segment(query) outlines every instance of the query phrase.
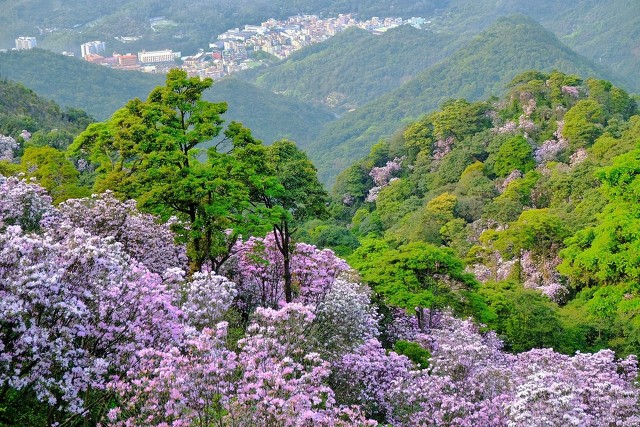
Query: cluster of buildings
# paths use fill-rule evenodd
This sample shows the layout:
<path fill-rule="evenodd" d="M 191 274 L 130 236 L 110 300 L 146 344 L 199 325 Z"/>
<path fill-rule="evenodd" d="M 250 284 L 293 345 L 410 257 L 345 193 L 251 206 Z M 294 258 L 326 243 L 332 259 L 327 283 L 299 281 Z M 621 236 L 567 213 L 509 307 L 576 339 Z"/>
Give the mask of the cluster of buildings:
<path fill-rule="evenodd" d="M 256 56 L 256 52 L 262 52 L 283 60 L 297 50 L 309 45 L 319 43 L 350 27 L 358 27 L 375 34 L 380 34 L 392 28 L 402 25 L 412 25 L 418 28 L 428 22 L 421 18 L 413 18 L 406 20 L 399 18 L 382 18 L 374 17 L 365 21 L 360 21 L 350 14 L 342 14 L 336 17 L 322 19 L 314 15 L 301 15 L 282 20 L 271 19 L 258 25 L 245 25 L 243 29 L 235 28 L 220 34 L 215 42 L 209 44 L 208 51 L 202 49 L 193 55 L 182 57 L 180 53 L 170 50 L 150 51 L 122 54 L 114 53 L 110 56 L 105 56 L 106 44 L 101 41 L 91 41 L 81 45 L 82 57 L 87 61 L 116 68 L 131 69 L 149 72 L 165 72 L 179 65 L 192 76 L 210 77 L 216 79 L 260 64 L 261 60 Z"/>
<path fill-rule="evenodd" d="M 86 61 L 111 67 L 132 70 L 137 70 L 149 72 L 166 72 L 168 69 L 176 67 L 176 60 L 180 58 L 180 52 L 173 52 L 172 50 L 150 51 L 143 51 L 136 54 L 133 53 L 121 54 L 115 52 L 110 56 L 105 56 L 106 47 L 104 42 L 98 41 L 81 44 L 81 50 L 82 56 Z"/>

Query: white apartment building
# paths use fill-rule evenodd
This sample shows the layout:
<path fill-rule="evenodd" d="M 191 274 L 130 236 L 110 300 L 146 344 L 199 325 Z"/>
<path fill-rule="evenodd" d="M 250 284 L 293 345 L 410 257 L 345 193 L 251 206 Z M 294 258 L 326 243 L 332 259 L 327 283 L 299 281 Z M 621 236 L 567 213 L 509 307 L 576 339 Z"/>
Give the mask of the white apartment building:
<path fill-rule="evenodd" d="M 84 58 L 89 55 L 97 55 L 105 52 L 106 48 L 105 42 L 99 41 L 93 41 L 81 44 L 81 56 Z"/>
<path fill-rule="evenodd" d="M 143 64 L 147 64 L 165 62 L 173 62 L 176 58 L 180 58 L 181 54 L 180 52 L 174 52 L 171 50 L 163 50 L 161 51 L 148 51 L 150 52 L 143 51 L 138 53 L 138 61 Z"/>
<path fill-rule="evenodd" d="M 21 50 L 25 50 L 34 48 L 37 45 L 35 37 L 26 37 L 22 36 L 15 39 L 15 41 L 16 49 Z"/>

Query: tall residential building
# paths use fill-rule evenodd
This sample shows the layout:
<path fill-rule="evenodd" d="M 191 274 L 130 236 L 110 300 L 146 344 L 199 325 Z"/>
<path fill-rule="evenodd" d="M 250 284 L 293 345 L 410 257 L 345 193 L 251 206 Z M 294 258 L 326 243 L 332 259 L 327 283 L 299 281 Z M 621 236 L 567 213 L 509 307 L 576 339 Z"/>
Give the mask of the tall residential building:
<path fill-rule="evenodd" d="M 15 41 L 16 49 L 21 50 L 31 49 L 35 47 L 36 47 L 36 38 L 34 37 L 28 37 L 22 36 L 15 39 Z"/>
<path fill-rule="evenodd" d="M 81 44 L 81 57 L 85 58 L 90 55 L 98 55 L 105 52 L 106 48 L 105 42 L 99 41 L 93 41 Z"/>

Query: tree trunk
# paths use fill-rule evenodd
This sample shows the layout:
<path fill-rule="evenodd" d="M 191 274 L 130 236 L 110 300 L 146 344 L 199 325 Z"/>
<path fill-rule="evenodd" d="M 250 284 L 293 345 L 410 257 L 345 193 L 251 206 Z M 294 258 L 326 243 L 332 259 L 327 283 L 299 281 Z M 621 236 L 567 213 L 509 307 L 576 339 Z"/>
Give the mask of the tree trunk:
<path fill-rule="evenodd" d="M 284 261 L 284 283 L 285 299 L 287 303 L 291 303 L 293 299 L 292 284 L 291 270 L 290 261 L 290 253 L 289 249 L 290 243 L 290 237 L 288 227 L 289 226 L 285 223 L 282 242 L 282 249 Z"/>

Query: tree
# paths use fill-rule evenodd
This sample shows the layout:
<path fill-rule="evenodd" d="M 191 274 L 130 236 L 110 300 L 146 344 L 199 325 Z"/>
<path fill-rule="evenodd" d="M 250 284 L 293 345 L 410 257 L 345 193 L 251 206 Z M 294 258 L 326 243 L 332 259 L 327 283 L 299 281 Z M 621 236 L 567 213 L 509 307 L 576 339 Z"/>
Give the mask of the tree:
<path fill-rule="evenodd" d="M 603 126 L 605 122 L 605 113 L 603 107 L 596 101 L 592 99 L 578 101 L 565 115 L 564 122 L 563 136 L 569 140 L 570 144 L 573 149 L 590 146 L 603 131 Z"/>
<path fill-rule="evenodd" d="M 287 140 L 281 140 L 268 147 L 264 146 L 243 129 L 236 127 L 229 134 L 234 141 L 233 156 L 247 166 L 242 178 L 249 191 L 249 199 L 255 211 L 263 216 L 265 223 L 271 225 L 277 248 L 283 259 L 284 294 L 287 302 L 293 301 L 293 292 L 291 270 L 291 254 L 294 248 L 292 241 L 297 228 L 309 219 L 322 218 L 327 215 L 326 204 L 328 196 L 317 178 L 317 171 L 305 153 L 297 148 L 294 142 Z"/>
<path fill-rule="evenodd" d="M 532 149 L 523 136 L 519 135 L 509 139 L 503 144 L 495 155 L 493 169 L 495 174 L 500 177 L 505 177 L 515 170 L 519 170 L 524 173 L 536 167 Z"/>
<path fill-rule="evenodd" d="M 79 173 L 71 162 L 65 158 L 64 152 L 58 150 L 52 147 L 45 147 L 32 147 L 26 148 L 21 160 L 21 166 L 23 171 L 27 176 L 36 178 L 40 185 L 44 187 L 52 197 L 54 203 L 59 203 L 67 199 L 88 196 L 89 189 L 79 186 Z"/>
<path fill-rule="evenodd" d="M 105 122 L 91 125 L 74 142 L 69 150 L 69 155 L 86 158 L 97 166 L 98 178 L 93 189 L 100 191 L 111 188 L 119 197 L 138 199 L 140 208 L 159 215 L 165 219 L 175 214 L 187 223 L 179 230 L 187 244 L 192 271 L 197 271 L 207 262 L 216 271 L 229 255 L 229 251 L 242 229 L 239 225 L 247 223 L 248 193 L 238 176 L 244 174 L 244 166 L 237 164 L 232 156 L 210 149 L 207 163 L 199 162 L 199 145 L 218 136 L 222 128 L 221 114 L 226 111 L 226 104 L 202 101 L 202 92 L 212 85 L 212 79 L 188 78 L 184 71 L 174 69 L 168 73 L 165 86 L 154 89 L 145 102 L 135 98 Z"/>
<path fill-rule="evenodd" d="M 460 313 L 477 313 L 480 307 L 474 305 L 476 301 L 469 291 L 478 285 L 472 275 L 465 273 L 463 264 L 449 248 L 441 248 L 422 242 L 415 242 L 393 249 L 381 244 L 364 244 L 355 251 L 350 260 L 362 276 L 364 281 L 372 285 L 375 291 L 381 294 L 389 304 L 415 313 L 420 328 L 431 327 L 434 310 L 450 307 Z"/>

